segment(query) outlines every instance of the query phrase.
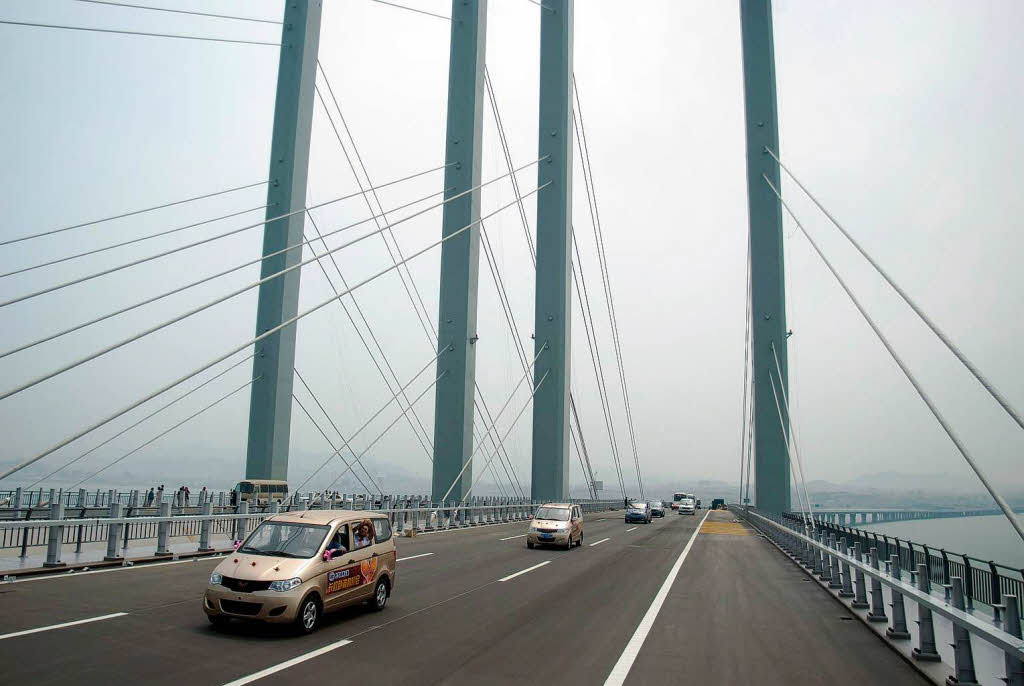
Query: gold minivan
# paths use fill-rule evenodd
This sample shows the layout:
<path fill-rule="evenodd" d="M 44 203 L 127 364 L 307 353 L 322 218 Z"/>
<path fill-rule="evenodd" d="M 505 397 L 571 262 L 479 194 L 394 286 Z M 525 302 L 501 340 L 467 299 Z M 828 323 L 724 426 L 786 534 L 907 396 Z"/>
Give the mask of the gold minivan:
<path fill-rule="evenodd" d="M 394 537 L 388 517 L 371 511 L 307 510 L 274 515 L 267 518 L 212 571 L 202 607 L 213 626 L 224 626 L 233 618 L 293 624 L 299 632 L 309 633 L 316 629 L 323 613 L 365 601 L 376 611 L 383 610 L 394 588 L 396 573 L 396 550 Z"/>
<path fill-rule="evenodd" d="M 579 505 L 560 503 L 549 503 L 539 506 L 533 518 L 527 536 L 527 547 L 532 549 L 537 545 L 555 545 L 569 549 L 574 545 L 581 546 L 583 542 L 583 520 L 582 511 Z"/>

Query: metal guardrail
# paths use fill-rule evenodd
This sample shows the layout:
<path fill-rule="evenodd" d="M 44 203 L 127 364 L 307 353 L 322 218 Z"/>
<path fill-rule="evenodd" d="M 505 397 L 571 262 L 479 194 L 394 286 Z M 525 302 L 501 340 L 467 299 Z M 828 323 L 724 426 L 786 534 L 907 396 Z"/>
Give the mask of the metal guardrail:
<path fill-rule="evenodd" d="M 861 540 L 855 540 L 852 552 L 845 537 L 820 528 L 806 536 L 801 518 L 759 513 L 740 505 L 732 505 L 730 509 L 833 589 L 837 589 L 840 599 L 851 598 L 850 607 L 855 610 L 870 609 L 866 618 L 872 622 L 891 622 L 885 633 L 890 640 L 909 640 L 911 635 L 908 629 L 904 598 L 916 604 L 918 612 L 917 646 L 913 650 L 914 658 L 923 661 L 939 661 L 932 615 L 942 616 L 952 624 L 954 671 L 946 683 L 976 683 L 971 636 L 988 643 L 1005 654 L 1005 682 L 1013 686 L 1024 685 L 1024 641 L 1021 637 L 1021 617 L 1018 596 L 1005 595 L 1005 604 L 995 604 L 992 619 L 976 614 L 966 605 L 964 577 L 953 574 L 942 598 L 931 594 L 931 576 L 925 561 L 910 569 L 910 584 L 903 580 L 904 569 L 896 552 L 880 564 L 881 551 L 873 544 L 866 553 Z M 889 589 L 892 602 L 887 616 L 882 587 Z"/>
<path fill-rule="evenodd" d="M 243 501 L 232 514 L 214 514 L 212 502 L 207 501 L 201 514 L 171 514 L 171 502 L 163 502 L 157 516 L 122 516 L 122 504 L 113 502 L 105 516 L 85 517 L 86 509 L 76 518 L 66 518 L 63 504 L 56 503 L 50 507 L 48 519 L 20 519 L 0 520 L 0 547 L 21 547 L 21 557 L 26 556 L 28 547 L 48 546 L 45 567 L 61 567 L 62 545 L 74 543 L 79 553 L 83 543 L 107 541 L 107 561 L 123 560 L 117 549 L 126 550 L 130 540 L 157 539 L 156 556 L 172 556 L 167 544 L 171 537 L 199 535 L 198 552 L 209 552 L 211 534 L 225 534 L 239 541 L 266 517 L 283 512 L 307 510 L 306 505 L 283 508 L 276 502 L 258 512 L 249 512 L 249 503 Z M 454 502 L 447 506 L 423 506 L 417 498 L 407 503 L 395 503 L 396 507 L 375 509 L 327 508 L 349 511 L 362 511 L 387 514 L 394 530 L 401 535 L 407 530 L 426 531 L 467 528 L 485 525 L 527 520 L 538 505 L 522 499 L 482 498 L 481 501 L 495 504 L 470 503 L 460 507 Z M 585 513 L 621 508 L 623 501 L 579 501 Z"/>
<path fill-rule="evenodd" d="M 919 564 L 926 564 L 930 580 L 936 584 L 948 585 L 952 577 L 957 576 L 963 579 L 967 609 L 973 609 L 977 602 L 991 607 L 1002 604 L 1007 596 L 1014 595 L 1018 601 L 1020 614 L 1024 617 L 1024 570 L 1015 568 L 992 561 L 952 552 L 878 533 L 839 525 L 815 518 L 815 525 L 826 532 L 833 534 L 838 538 L 845 537 L 849 545 L 861 541 L 863 551 L 876 546 L 881 558 L 887 560 L 894 554 L 899 557 L 901 568 L 916 570 Z M 784 516 L 798 523 L 802 520 L 799 515 L 790 513 Z"/>

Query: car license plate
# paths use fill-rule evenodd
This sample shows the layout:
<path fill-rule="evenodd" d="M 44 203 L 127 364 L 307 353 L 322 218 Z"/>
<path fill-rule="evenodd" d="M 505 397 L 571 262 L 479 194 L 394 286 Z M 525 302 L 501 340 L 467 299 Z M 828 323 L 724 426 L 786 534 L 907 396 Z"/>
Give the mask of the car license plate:
<path fill-rule="evenodd" d="M 542 534 L 538 537 L 542 540 L 553 540 L 554 537 L 553 534 Z"/>

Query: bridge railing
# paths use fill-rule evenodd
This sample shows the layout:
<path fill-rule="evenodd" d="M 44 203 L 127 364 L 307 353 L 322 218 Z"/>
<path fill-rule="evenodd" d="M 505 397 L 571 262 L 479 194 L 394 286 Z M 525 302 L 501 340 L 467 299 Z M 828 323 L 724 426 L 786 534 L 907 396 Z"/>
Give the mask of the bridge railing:
<path fill-rule="evenodd" d="M 824 526 L 812 531 L 805 529 L 803 520 L 797 516 L 760 513 L 740 505 L 732 505 L 731 509 L 790 556 L 795 562 L 805 567 L 842 600 L 849 599 L 848 607 L 868 623 L 886 623 L 885 637 L 896 646 L 916 642 L 912 651 L 899 650 L 919 663 L 942 663 L 940 651 L 948 652 L 945 645 L 953 647 L 951 663 L 954 671 L 946 683 L 989 683 L 989 679 L 978 678 L 973 652 L 986 644 L 986 649 L 1003 653 L 1003 669 L 1006 683 L 1019 684 L 1024 676 L 1024 642 L 1021 638 L 1021 607 L 1019 595 L 1002 595 L 1003 603 L 994 605 L 994 616 L 981 615 L 966 605 L 965 590 L 970 576 L 959 576 L 951 565 L 948 584 L 943 584 L 940 596 L 932 592 L 931 565 L 910 552 L 905 559 L 917 565 L 905 569 L 895 548 L 887 560 L 882 558 L 883 551 L 870 540 L 870 548 L 865 550 L 863 540 L 851 539 L 843 532 L 826 531 Z M 917 608 L 917 621 L 908 625 L 905 601 Z M 948 644 L 936 639 L 936 631 L 949 631 L 953 642 Z M 904 580 L 909 571 L 909 582 Z"/>
<path fill-rule="evenodd" d="M 282 512 L 307 510 L 310 502 L 304 501 L 297 505 L 282 506 L 277 502 L 251 511 L 246 501 L 226 513 L 214 514 L 212 502 L 205 503 L 202 513 L 172 513 L 170 502 L 165 502 L 155 514 L 153 508 L 128 509 L 122 517 L 122 504 L 114 502 L 106 513 L 82 508 L 77 516 L 66 518 L 63 504 L 55 504 L 46 510 L 48 519 L 33 518 L 33 509 L 27 509 L 24 518 L 0 520 L 0 548 L 21 548 L 21 557 L 26 557 L 29 548 L 47 546 L 45 567 L 64 567 L 61 557 L 63 545 L 75 544 L 77 554 L 85 543 L 107 542 L 106 561 L 121 561 L 130 541 L 157 539 L 156 556 L 173 556 L 168 544 L 171 538 L 199 536 L 198 552 L 214 552 L 210 538 L 215 535 L 225 536 L 230 540 L 241 540 L 268 516 Z M 504 498 L 478 498 L 463 504 L 454 501 L 446 505 L 431 504 L 417 498 L 380 501 L 393 507 L 379 507 L 359 508 L 350 500 L 344 508 L 331 507 L 336 503 L 329 499 L 322 504 L 325 509 L 343 509 L 387 514 L 394 530 L 400 535 L 407 532 L 457 529 L 528 520 L 538 505 L 526 499 Z M 622 501 L 588 501 L 576 501 L 586 513 L 622 508 Z"/>
<path fill-rule="evenodd" d="M 1000 613 L 999 607 L 1009 595 L 1015 596 L 1018 600 L 1020 612 L 1024 616 L 1024 571 L 990 560 L 986 560 L 886 535 L 816 520 L 815 525 L 822 530 L 839 538 L 845 537 L 850 546 L 859 541 L 866 552 L 872 547 L 877 548 L 881 559 L 889 560 L 892 555 L 897 555 L 902 569 L 917 570 L 919 564 L 926 564 L 931 582 L 945 586 L 949 585 L 952 577 L 963 578 L 966 607 L 972 610 L 978 603 L 993 608 L 996 618 Z M 783 516 L 789 521 L 798 523 L 802 520 L 798 514 L 790 513 Z"/>

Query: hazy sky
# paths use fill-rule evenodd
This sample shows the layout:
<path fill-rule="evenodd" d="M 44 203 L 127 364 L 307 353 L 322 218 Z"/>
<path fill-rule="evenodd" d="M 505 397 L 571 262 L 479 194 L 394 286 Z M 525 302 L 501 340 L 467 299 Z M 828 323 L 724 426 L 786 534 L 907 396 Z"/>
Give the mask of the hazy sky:
<path fill-rule="evenodd" d="M 1023 214 L 1020 115 L 1024 101 L 1019 74 L 1024 7 L 1013 1 L 832 2 L 793 0 L 774 3 L 782 157 L 1017 406 L 1024 406 L 1020 305 L 1024 245 L 1014 228 Z M 739 477 L 747 208 L 738 2 L 576 0 L 575 65 L 594 168 L 643 474 L 650 485 Z M 0 26 L 1 101 L 7 161 L 0 169 L 0 240 L 259 181 L 266 177 L 277 59 L 275 47 Z M 945 473 L 961 484 L 975 478 L 798 231 L 786 220 L 786 261 L 792 397 L 809 478 L 841 481 L 872 472 Z M 449 22 L 364 0 L 326 0 L 319 55 L 371 176 L 377 184 L 443 164 Z M 253 336 L 254 290 L 0 403 L 0 465 L 14 464 Z M 1021 483 L 1022 434 L 791 183 L 784 185 L 792 204 L 997 483 Z M 0 310 L 3 350 L 259 256 L 261 233 L 257 229 Z M 132 456 L 86 486 L 208 480 L 223 486 L 242 474 L 249 393 L 244 391 Z M 347 435 L 391 397 L 340 307 L 333 305 L 300 321 L 297 367 Z M 535 159 L 539 8 L 526 0 L 490 0 L 486 57 L 515 164 Z M 265 204 L 264 188 L 253 189 L 0 248 L 2 272 Z M 257 279 L 257 267 L 252 267 L 0 361 L 4 389 Z M 5 19 L 277 42 L 277 26 L 50 0 L 4 4 Z M 397 277 L 392 273 L 355 294 L 403 383 L 434 355 Z M 0 300 L 260 220 L 254 213 L 0 280 Z M 505 402 L 522 373 L 486 265 L 481 266 L 477 380 L 493 411 Z M 519 216 L 510 209 L 486 223 L 527 349 L 531 350 L 533 277 Z M 145 424 L 100 448 L 67 471 L 80 479 L 248 380 L 247 362 Z M 582 179 L 577 172 L 574 214 L 623 456 L 630 454 Z M 426 488 L 430 461 L 403 421 L 367 454 L 370 471 L 386 489 Z M 610 488 L 616 480 L 578 310 L 574 324 L 574 386 L 594 468 Z M 357 190 L 322 108 L 316 104 L 309 197 L 319 203 Z M 290 482 L 299 484 L 332 450 L 297 407 L 293 419 Z M 30 483 L 156 408 L 152 403 L 5 481 L 0 487 Z M 391 264 L 381 240 L 375 237 L 335 255 L 351 284 Z M 153 3 L 279 20 L 281 0 Z M 441 213 L 437 209 L 394 229 L 406 255 L 438 239 Z M 415 260 L 411 269 L 431 315 L 437 316 L 438 250 Z M 442 189 L 440 173 L 380 191 L 387 209 Z M 320 230 L 334 229 L 369 216 L 360 198 L 316 210 Z M 522 483 L 529 488 L 529 410 L 506 443 Z M 332 293 L 319 267 L 303 269 L 300 309 L 322 301 Z M 485 117 L 484 179 L 506 171 L 490 112 Z M 485 213 L 514 199 L 507 179 L 482 192 Z M 398 414 L 393 405 L 353 443 L 360 450 Z M 500 423 L 503 432 L 529 395 L 520 388 Z M 424 10 L 449 14 L 443 0 L 402 0 Z M 425 426 L 432 427 L 432 391 L 416 407 Z M 332 247 L 369 229 L 365 225 L 327 240 Z M 536 186 L 532 168 L 518 177 L 524 192 Z M 573 457 L 573 487 L 582 493 L 581 469 Z M 409 390 L 415 396 L 431 381 L 426 373 Z"/>

